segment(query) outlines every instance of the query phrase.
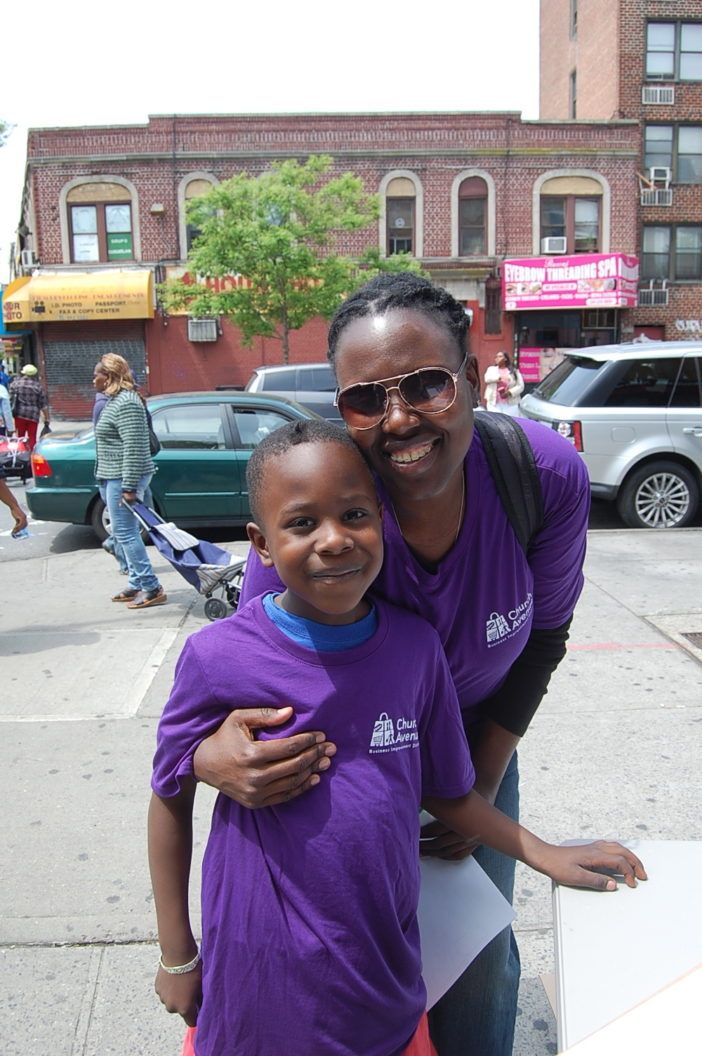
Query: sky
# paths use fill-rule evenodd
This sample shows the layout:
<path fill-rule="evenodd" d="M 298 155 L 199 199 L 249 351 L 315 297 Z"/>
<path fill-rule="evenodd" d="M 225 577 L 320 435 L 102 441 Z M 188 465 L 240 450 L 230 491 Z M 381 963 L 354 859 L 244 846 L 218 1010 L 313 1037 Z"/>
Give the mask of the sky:
<path fill-rule="evenodd" d="M 0 281 L 7 282 L 10 246 L 19 220 L 28 128 L 146 123 L 149 114 L 464 111 L 497 110 L 520 111 L 525 119 L 538 118 L 538 0 L 446 0 L 436 5 L 367 0 L 336 3 L 325 0 L 255 0 L 245 6 L 240 0 L 205 5 L 172 0 L 122 0 L 109 8 L 92 0 L 72 0 L 70 10 L 52 0 L 35 0 L 29 10 L 13 3 L 3 17 L 4 40 L 25 41 L 26 46 L 8 46 L 3 53 L 0 117 L 15 127 L 0 155 Z"/>

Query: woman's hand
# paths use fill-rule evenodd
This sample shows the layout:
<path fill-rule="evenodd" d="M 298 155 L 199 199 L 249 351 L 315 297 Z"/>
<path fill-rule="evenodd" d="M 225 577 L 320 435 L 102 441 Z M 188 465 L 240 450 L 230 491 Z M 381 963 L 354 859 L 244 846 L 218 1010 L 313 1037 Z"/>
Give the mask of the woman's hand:
<path fill-rule="evenodd" d="M 137 493 L 134 489 L 129 491 L 122 491 L 122 500 L 130 505 L 135 503 L 137 500 Z"/>
<path fill-rule="evenodd" d="M 319 773 L 331 767 L 331 758 L 336 752 L 336 745 L 327 741 L 322 731 L 310 731 L 285 738 L 257 742 L 251 730 L 279 725 L 291 718 L 293 708 L 283 708 L 241 709 L 231 712 L 218 730 L 199 745 L 195 753 L 193 763 L 196 778 L 216 788 L 245 807 L 252 808 L 275 805 L 295 798 L 320 782 Z"/>
<path fill-rule="evenodd" d="M 198 1012 L 202 999 L 202 967 L 200 963 L 194 970 L 182 975 L 175 975 L 167 973 L 159 966 L 155 982 L 155 990 L 168 1012 L 181 1015 L 187 1025 L 191 1027 L 196 1025 Z"/>
<path fill-rule="evenodd" d="M 539 864 L 533 863 L 535 868 L 549 876 L 558 883 L 568 886 L 610 891 L 617 890 L 617 881 L 614 877 L 621 877 L 628 886 L 634 888 L 637 880 L 646 880 L 647 876 L 642 863 L 634 853 L 617 842 L 597 841 L 590 844 L 559 847 L 547 845 L 544 853 L 539 855 Z"/>

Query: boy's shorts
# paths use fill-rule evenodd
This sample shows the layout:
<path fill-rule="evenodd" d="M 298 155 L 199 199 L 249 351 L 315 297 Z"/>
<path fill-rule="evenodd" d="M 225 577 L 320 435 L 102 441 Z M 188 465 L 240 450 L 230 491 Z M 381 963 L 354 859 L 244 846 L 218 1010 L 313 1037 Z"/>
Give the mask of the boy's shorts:
<path fill-rule="evenodd" d="M 436 1051 L 430 1040 L 427 1016 L 425 1012 L 412 1039 L 402 1056 L 437 1056 Z M 195 1056 L 194 1041 L 196 1028 L 189 1028 L 186 1033 L 181 1056 Z"/>
<path fill-rule="evenodd" d="M 409 1045 L 402 1056 L 437 1056 L 436 1050 L 433 1045 L 430 1038 L 428 1020 L 426 1012 L 422 1017 L 415 1033 Z"/>

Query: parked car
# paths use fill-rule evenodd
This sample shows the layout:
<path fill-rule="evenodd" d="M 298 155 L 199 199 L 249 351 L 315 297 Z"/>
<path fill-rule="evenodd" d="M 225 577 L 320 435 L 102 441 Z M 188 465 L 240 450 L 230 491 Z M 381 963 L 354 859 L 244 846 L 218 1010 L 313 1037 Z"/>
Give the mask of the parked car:
<path fill-rule="evenodd" d="M 147 401 L 162 448 L 155 458 L 157 469 L 151 484 L 156 510 L 166 520 L 185 526 L 243 525 L 250 517 L 245 475 L 247 462 L 254 447 L 268 434 L 290 421 L 318 416 L 288 399 L 233 391 L 182 393 L 155 397 Z M 37 445 L 31 458 L 35 481 L 27 488 L 27 504 L 36 519 L 91 525 L 101 541 L 109 534 L 109 521 L 94 478 L 95 446 L 93 429 L 74 436 L 51 435 Z"/>
<path fill-rule="evenodd" d="M 620 515 L 628 526 L 636 528 L 670 528 L 688 525 L 698 510 L 702 488 L 702 342 L 658 342 L 647 341 L 570 351 L 562 362 L 520 403 L 523 416 L 545 423 L 572 441 L 588 466 L 593 496 L 615 501 Z"/>
<path fill-rule="evenodd" d="M 262 366 L 255 369 L 245 387 L 246 391 L 264 393 L 282 396 L 292 399 L 327 419 L 342 425 L 342 420 L 338 410 L 333 404 L 337 385 L 331 366 L 328 362 L 281 366 Z"/>

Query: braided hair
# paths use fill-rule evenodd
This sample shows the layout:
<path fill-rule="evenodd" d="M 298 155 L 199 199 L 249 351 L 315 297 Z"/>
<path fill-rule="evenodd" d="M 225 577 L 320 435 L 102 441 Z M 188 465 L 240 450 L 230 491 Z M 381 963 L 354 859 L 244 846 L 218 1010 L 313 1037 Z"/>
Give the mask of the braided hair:
<path fill-rule="evenodd" d="M 450 293 L 426 279 L 411 272 L 382 273 L 349 296 L 336 312 L 331 322 L 328 335 L 328 357 L 333 367 L 338 342 L 343 330 L 355 319 L 372 314 L 381 315 L 393 309 L 405 309 L 422 313 L 449 331 L 456 344 L 462 360 L 467 350 L 467 337 L 470 320 L 464 308 Z"/>

